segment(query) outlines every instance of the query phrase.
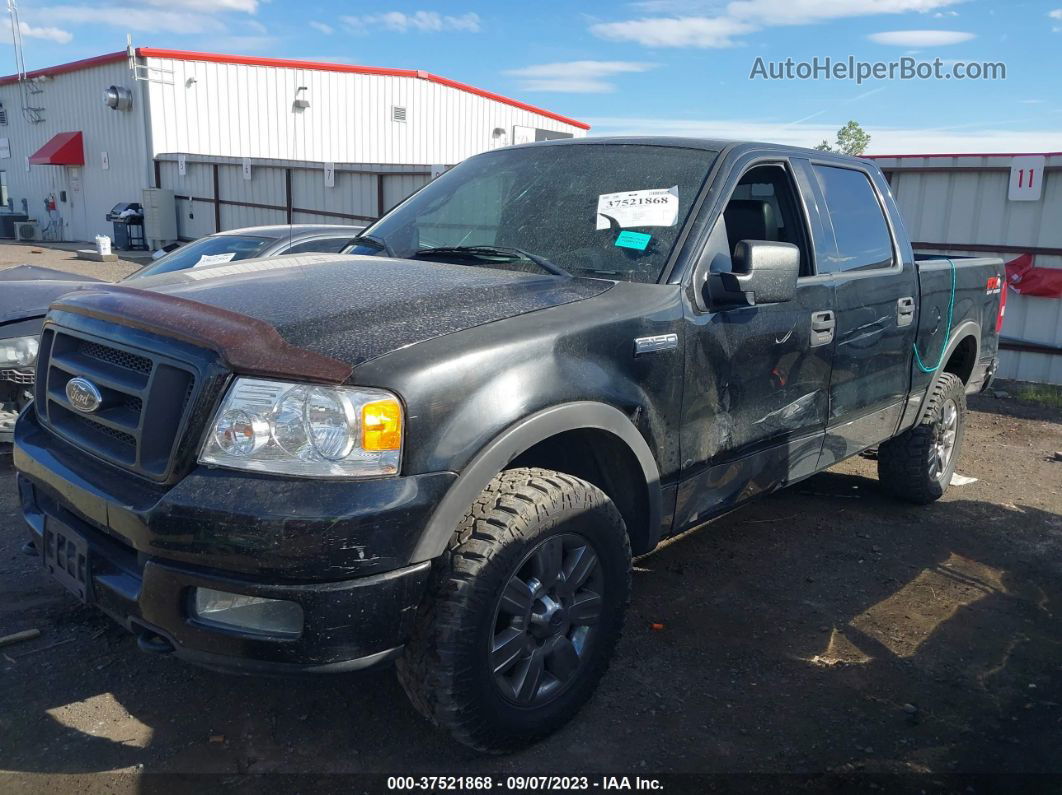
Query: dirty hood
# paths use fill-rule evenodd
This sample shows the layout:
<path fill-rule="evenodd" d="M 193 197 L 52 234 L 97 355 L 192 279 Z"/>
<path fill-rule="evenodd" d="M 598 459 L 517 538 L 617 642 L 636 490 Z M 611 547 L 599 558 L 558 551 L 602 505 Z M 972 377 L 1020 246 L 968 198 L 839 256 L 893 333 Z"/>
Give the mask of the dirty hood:
<path fill-rule="evenodd" d="M 354 366 L 387 353 L 426 340 L 514 316 L 593 297 L 612 286 L 611 282 L 514 272 L 497 269 L 366 256 L 346 256 L 336 260 L 297 267 L 278 260 L 263 260 L 144 278 L 129 285 L 245 315 L 272 326 L 286 343 Z"/>
<path fill-rule="evenodd" d="M 75 276 L 70 279 L 37 279 L 26 281 L 5 279 L 0 275 L 0 324 L 15 320 L 29 319 L 35 317 L 43 317 L 47 312 L 49 304 L 63 294 L 88 286 L 95 286 L 99 283 L 94 280 L 78 280 Z"/>

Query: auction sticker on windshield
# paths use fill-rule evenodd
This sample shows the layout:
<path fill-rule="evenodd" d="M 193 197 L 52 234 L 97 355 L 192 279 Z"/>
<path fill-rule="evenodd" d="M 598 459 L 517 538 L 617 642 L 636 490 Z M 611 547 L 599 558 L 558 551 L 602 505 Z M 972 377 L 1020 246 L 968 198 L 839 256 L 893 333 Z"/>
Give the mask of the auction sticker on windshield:
<path fill-rule="evenodd" d="M 598 195 L 596 230 L 608 229 L 611 225 L 610 220 L 615 222 L 620 228 L 658 226 L 673 226 L 677 222 L 679 205 L 678 185 L 668 188 L 663 188 L 604 194 Z"/>
<path fill-rule="evenodd" d="M 230 262 L 236 256 L 236 252 L 227 252 L 218 254 L 203 254 L 193 267 L 199 267 Z"/>

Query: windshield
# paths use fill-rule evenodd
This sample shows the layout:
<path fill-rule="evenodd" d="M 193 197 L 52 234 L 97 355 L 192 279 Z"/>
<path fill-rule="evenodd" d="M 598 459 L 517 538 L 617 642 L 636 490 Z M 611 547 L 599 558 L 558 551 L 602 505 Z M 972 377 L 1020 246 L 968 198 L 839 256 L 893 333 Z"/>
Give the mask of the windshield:
<path fill-rule="evenodd" d="M 258 256 L 276 240 L 271 238 L 237 235 L 212 235 L 195 241 L 179 248 L 162 257 L 144 268 L 130 275 L 127 279 L 134 279 L 201 266 L 245 259 Z"/>
<path fill-rule="evenodd" d="M 493 267 L 514 267 L 514 257 L 460 257 L 454 247 L 495 247 L 529 253 L 573 274 L 637 282 L 657 282 L 717 151 L 637 144 L 588 144 L 502 149 L 472 158 L 450 170 L 371 226 L 351 252 L 464 262 Z"/>

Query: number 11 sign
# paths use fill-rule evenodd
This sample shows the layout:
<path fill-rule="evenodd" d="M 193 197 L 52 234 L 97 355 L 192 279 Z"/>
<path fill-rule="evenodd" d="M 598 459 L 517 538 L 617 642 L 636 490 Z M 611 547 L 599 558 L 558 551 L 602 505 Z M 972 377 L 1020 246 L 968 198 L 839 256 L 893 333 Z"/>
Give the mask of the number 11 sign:
<path fill-rule="evenodd" d="M 1038 201 L 1041 197 L 1046 158 L 1041 155 L 1031 155 L 1027 156 L 1019 156 L 1012 158 L 1008 194 L 1008 199 L 1012 201 Z"/>

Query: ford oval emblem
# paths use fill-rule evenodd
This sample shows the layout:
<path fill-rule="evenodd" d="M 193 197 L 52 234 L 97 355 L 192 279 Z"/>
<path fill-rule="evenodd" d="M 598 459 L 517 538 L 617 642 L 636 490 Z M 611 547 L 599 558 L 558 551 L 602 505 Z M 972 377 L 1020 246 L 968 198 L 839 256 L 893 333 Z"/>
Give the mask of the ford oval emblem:
<path fill-rule="evenodd" d="M 65 393 L 71 406 L 79 412 L 91 413 L 97 410 L 102 402 L 102 396 L 98 388 L 90 381 L 82 377 L 74 377 L 66 384 Z"/>

